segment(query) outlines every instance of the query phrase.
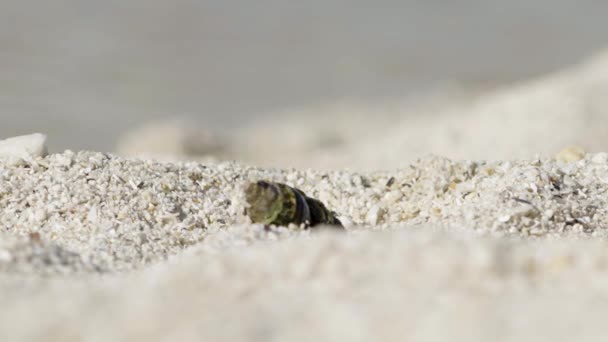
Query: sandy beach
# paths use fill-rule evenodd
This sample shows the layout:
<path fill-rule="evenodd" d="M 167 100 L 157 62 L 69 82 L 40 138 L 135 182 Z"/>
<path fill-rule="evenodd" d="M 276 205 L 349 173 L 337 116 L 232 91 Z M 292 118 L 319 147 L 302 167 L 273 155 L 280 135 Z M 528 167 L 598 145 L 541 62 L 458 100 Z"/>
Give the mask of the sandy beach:
<path fill-rule="evenodd" d="M 110 0 L 102 2 L 0 2 L 0 341 L 88 342 L 251 341 L 500 341 L 508 342 L 605 341 L 608 291 L 608 57 L 605 38 L 608 2 L 559 0 L 492 2 L 473 0 L 451 2 L 378 0 L 373 3 L 320 0 L 293 2 Z M 284 184 L 294 199 L 280 210 L 294 209 L 305 224 L 273 225 L 253 222 L 246 187 L 259 181 Z M 307 226 L 320 202 L 338 225 Z"/>
<path fill-rule="evenodd" d="M 151 123 L 126 135 L 116 153 L 68 151 L 46 155 L 40 136 L 0 142 L 0 303 L 0 331 L 5 341 L 313 341 L 425 340 L 520 341 L 602 340 L 608 283 L 608 155 L 605 151 L 608 102 L 603 95 L 608 87 L 608 59 L 601 54 L 564 71 L 481 94 L 450 91 L 421 102 L 374 108 L 358 107 L 361 112 L 376 111 L 378 116 L 360 115 L 369 122 L 339 120 L 349 106 L 325 108 L 325 119 L 335 118 L 328 132 L 314 116 L 298 115 L 300 122 L 285 116 L 242 129 L 238 136 L 208 136 L 206 131 L 176 123 Z M 244 185 L 259 180 L 287 183 L 322 201 L 339 216 L 346 229 L 274 227 L 251 223 L 245 213 Z M 302 137 L 326 134 L 336 140 L 288 138 L 296 125 Z M 163 145 L 153 145 L 157 136 L 165 136 Z M 446 112 L 428 117 L 423 111 Z M 392 119 L 379 124 L 377 117 Z"/>

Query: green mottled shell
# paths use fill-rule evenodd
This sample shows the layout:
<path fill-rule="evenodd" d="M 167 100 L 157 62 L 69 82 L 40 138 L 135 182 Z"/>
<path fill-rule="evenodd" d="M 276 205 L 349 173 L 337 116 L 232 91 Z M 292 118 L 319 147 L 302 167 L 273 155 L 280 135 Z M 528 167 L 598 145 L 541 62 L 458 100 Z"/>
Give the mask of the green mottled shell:
<path fill-rule="evenodd" d="M 246 187 L 245 192 L 246 199 L 248 206 L 246 213 L 254 223 L 271 224 L 285 226 L 292 224 L 300 225 L 303 224 L 311 227 L 320 224 L 324 224 L 341 226 L 340 221 L 336 218 L 334 213 L 328 210 L 323 203 L 316 199 L 311 198 L 307 196 L 300 190 L 281 183 L 261 181 L 251 183 Z"/>

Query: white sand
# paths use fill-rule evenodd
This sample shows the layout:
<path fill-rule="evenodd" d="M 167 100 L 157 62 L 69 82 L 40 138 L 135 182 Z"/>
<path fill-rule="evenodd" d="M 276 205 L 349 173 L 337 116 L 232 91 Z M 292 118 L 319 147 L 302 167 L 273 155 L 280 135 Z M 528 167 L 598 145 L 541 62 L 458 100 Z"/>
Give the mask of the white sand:
<path fill-rule="evenodd" d="M 380 114 L 397 120 L 368 127 L 372 134 L 364 137 L 364 123 L 352 124 L 359 137 L 344 133 L 338 142 L 325 140 L 287 154 L 285 145 L 269 143 L 265 154 L 253 154 L 238 148 L 255 130 L 227 143 L 217 159 L 243 156 L 244 160 L 269 165 L 298 163 L 319 168 L 273 169 L 228 162 L 165 163 L 92 152 L 67 152 L 0 165 L 0 336 L 2 341 L 344 341 L 415 340 L 518 341 L 603 340 L 608 289 L 608 154 L 604 153 L 608 104 L 601 89 L 608 89 L 607 62 L 603 60 L 533 83 L 474 98 L 418 104 L 416 108 L 444 108 L 445 114 L 423 115 Z M 286 182 L 325 202 L 344 222 L 348 231 L 301 230 L 294 227 L 269 229 L 248 223 L 243 214 L 243 184 L 260 179 Z M 552 155 L 569 145 L 580 145 L 597 153 L 585 153 L 572 147 L 553 158 L 534 154 Z M 417 159 L 430 151 L 474 161 L 431 156 Z M 351 163 L 354 168 L 383 170 L 358 172 L 338 169 Z M 305 131 L 317 131 L 318 117 L 312 117 Z M 215 149 L 196 149 L 206 155 Z M 179 145 L 168 154 L 180 154 Z"/>
<path fill-rule="evenodd" d="M 175 340 L 311 340 L 360 340 L 412 338 L 464 338 L 481 342 L 497 334 L 509 341 L 542 333 L 550 336 L 579 336 L 579 328 L 565 324 L 583 314 L 590 314 L 585 335 L 603 327 L 598 315 L 604 311 L 596 301 L 606 293 L 608 253 L 605 237 L 608 178 L 608 154 L 595 154 L 573 163 L 550 160 L 487 163 L 457 162 L 435 157 L 424 159 L 403 170 L 368 173 L 269 170 L 229 164 L 205 165 L 197 163 L 174 164 L 129 160 L 105 154 L 68 152 L 37 159 L 34 163 L 23 166 L 0 167 L 3 235 L 0 259 L 2 274 L 2 331 L 9 340 Z M 270 179 L 290 183 L 325 201 L 348 226 L 348 233 L 337 233 L 280 228 L 266 232 L 262 226 L 243 224 L 242 182 L 255 179 Z M 368 232 L 372 230 L 397 230 L 392 232 Z M 572 295 L 562 303 L 554 300 Z"/>

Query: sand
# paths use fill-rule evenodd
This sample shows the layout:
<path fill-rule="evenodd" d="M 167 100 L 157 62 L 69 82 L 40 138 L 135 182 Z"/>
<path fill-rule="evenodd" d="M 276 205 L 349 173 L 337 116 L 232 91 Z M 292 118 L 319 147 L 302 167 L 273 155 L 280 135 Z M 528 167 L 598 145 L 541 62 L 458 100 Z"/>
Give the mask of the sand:
<path fill-rule="evenodd" d="M 232 135 L 224 136 L 213 135 L 204 127 L 191 122 L 159 122 L 146 123 L 121 139 L 118 145 L 118 152 L 128 155 L 146 154 L 181 156 L 188 158 L 216 156 L 223 160 L 237 160 L 264 166 L 290 168 L 341 169 L 345 168 L 370 171 L 406 167 L 420 157 L 433 154 L 455 159 L 490 160 L 533 159 L 537 155 L 552 156 L 567 146 L 576 145 L 592 152 L 604 152 L 608 143 L 608 131 L 606 123 L 608 80 L 608 50 L 559 72 L 495 89 L 482 91 L 455 86 L 439 88 L 423 96 L 396 102 L 377 103 L 339 102 L 313 108 L 296 108 L 279 112 L 274 116 L 239 129 Z M 159 147 L 157 136 L 167 137 L 167 143 Z M 208 138 L 197 140 L 190 138 L 195 131 L 195 136 Z"/>
<path fill-rule="evenodd" d="M 245 128 L 236 136 L 206 138 L 203 133 L 186 133 L 202 139 L 185 139 L 181 124 L 162 125 L 130 135 L 120 154 L 72 151 L 0 161 L 0 336 L 3 341 L 335 341 L 418 340 L 517 341 L 602 340 L 608 284 L 608 156 L 603 128 L 608 121 L 602 89 L 608 89 L 608 59 L 600 57 L 578 67 L 528 83 L 479 94 L 451 90 L 421 102 L 379 107 L 375 119 L 364 113 L 374 108 L 359 107 L 361 123 L 348 122 L 345 107 L 333 107 L 321 122 L 318 116 L 299 115 L 301 122 L 280 117 L 260 126 L 280 129 Z M 247 182 L 261 179 L 284 182 L 318 198 L 338 214 L 347 229 L 343 232 L 325 228 L 267 227 L 250 223 L 245 215 L 243 187 Z M 162 129 L 173 129 L 166 151 L 147 150 L 144 137 L 161 137 Z M 303 140 L 287 145 L 292 127 L 300 127 Z M 302 133 L 325 134 L 327 138 L 308 138 Z M 150 153 L 147 157 L 121 156 L 129 153 Z M 255 151 L 246 145 L 253 140 L 260 144 Z"/>

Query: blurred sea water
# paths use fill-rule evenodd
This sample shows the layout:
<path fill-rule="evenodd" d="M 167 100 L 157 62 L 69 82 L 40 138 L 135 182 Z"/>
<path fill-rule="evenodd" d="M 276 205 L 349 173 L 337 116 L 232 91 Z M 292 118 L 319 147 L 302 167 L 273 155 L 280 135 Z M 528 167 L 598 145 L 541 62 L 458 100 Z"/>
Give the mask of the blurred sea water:
<path fill-rule="evenodd" d="M 0 1 L 0 138 L 37 131 L 50 134 L 52 150 L 73 149 L 113 150 L 117 138 L 139 123 L 160 118 L 193 118 L 198 124 L 221 130 L 249 123 L 260 117 L 283 109 L 312 106 L 352 99 L 359 101 L 391 101 L 449 82 L 480 88 L 521 80 L 568 66 L 608 46 L 608 2 L 587 0 L 497 1 L 469 0 L 445 1 L 353 1 L 331 0 L 289 1 L 191 1 L 187 0 L 81 1 Z"/>

